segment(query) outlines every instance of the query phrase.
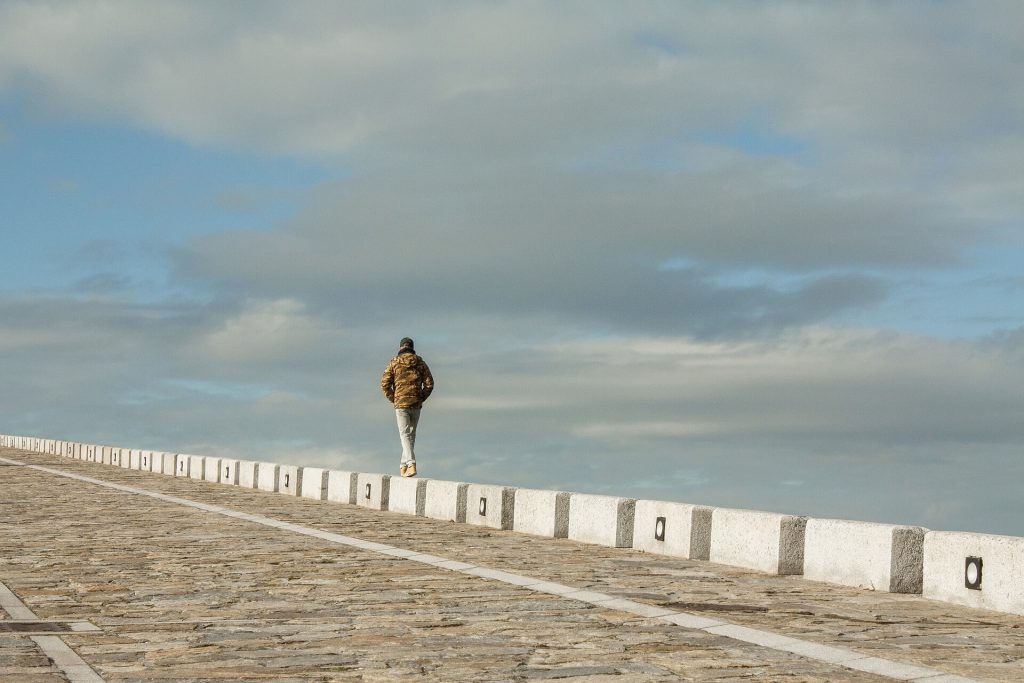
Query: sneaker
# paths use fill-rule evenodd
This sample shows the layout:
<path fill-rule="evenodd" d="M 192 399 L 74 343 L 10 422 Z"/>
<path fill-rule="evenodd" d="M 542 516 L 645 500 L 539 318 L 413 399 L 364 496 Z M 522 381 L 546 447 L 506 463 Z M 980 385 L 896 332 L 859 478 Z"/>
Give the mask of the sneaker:
<path fill-rule="evenodd" d="M 410 477 L 414 477 L 417 471 L 415 462 L 410 462 L 406 467 L 405 472 L 403 476 Z"/>
<path fill-rule="evenodd" d="M 407 465 L 403 462 L 400 466 L 400 474 L 403 478 L 407 476 Z"/>

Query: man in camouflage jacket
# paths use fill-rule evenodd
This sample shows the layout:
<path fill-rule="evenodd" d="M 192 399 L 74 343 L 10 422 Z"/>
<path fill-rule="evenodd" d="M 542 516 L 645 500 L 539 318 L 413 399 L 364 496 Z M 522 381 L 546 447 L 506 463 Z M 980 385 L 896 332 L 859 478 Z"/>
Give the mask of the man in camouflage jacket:
<path fill-rule="evenodd" d="M 381 378 L 381 388 L 386 398 L 394 404 L 403 451 L 401 459 L 400 472 L 403 477 L 416 476 L 416 464 L 414 450 L 415 437 L 422 404 L 430 395 L 434 386 L 431 372 L 425 361 L 415 353 L 413 340 L 407 337 L 401 340 L 398 355 L 390 361 Z"/>

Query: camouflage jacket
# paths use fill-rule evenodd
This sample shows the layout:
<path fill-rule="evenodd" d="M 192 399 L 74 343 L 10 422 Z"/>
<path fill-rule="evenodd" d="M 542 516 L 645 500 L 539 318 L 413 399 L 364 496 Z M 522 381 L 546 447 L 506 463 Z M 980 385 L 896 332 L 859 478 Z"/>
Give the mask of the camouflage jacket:
<path fill-rule="evenodd" d="M 390 361 L 381 379 L 381 388 L 384 394 L 394 405 L 396 409 L 419 408 L 430 395 L 433 389 L 433 379 L 429 368 L 424 360 L 414 353 L 401 353 Z"/>

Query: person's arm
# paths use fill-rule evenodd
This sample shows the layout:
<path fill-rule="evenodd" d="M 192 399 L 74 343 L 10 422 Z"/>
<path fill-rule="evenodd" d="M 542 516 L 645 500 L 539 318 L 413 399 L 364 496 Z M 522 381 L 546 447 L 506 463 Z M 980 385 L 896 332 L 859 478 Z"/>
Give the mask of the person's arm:
<path fill-rule="evenodd" d="M 382 376 L 381 381 L 381 389 L 385 396 L 390 402 L 394 403 L 395 396 L 393 363 L 389 363 Z"/>
<path fill-rule="evenodd" d="M 421 358 L 422 368 L 422 389 L 421 400 L 424 401 L 429 397 L 433 390 L 434 386 L 433 378 L 428 365 Z"/>

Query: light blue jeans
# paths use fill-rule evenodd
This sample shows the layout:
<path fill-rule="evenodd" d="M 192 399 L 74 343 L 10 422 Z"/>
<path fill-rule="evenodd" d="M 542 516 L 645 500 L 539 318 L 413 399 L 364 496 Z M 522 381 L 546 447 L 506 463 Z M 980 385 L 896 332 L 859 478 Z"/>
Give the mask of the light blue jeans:
<path fill-rule="evenodd" d="M 421 410 L 420 408 L 409 408 L 407 409 L 396 409 L 396 413 L 398 428 L 403 450 L 402 455 L 401 464 L 415 463 L 414 447 L 416 435 L 416 431 Z"/>

